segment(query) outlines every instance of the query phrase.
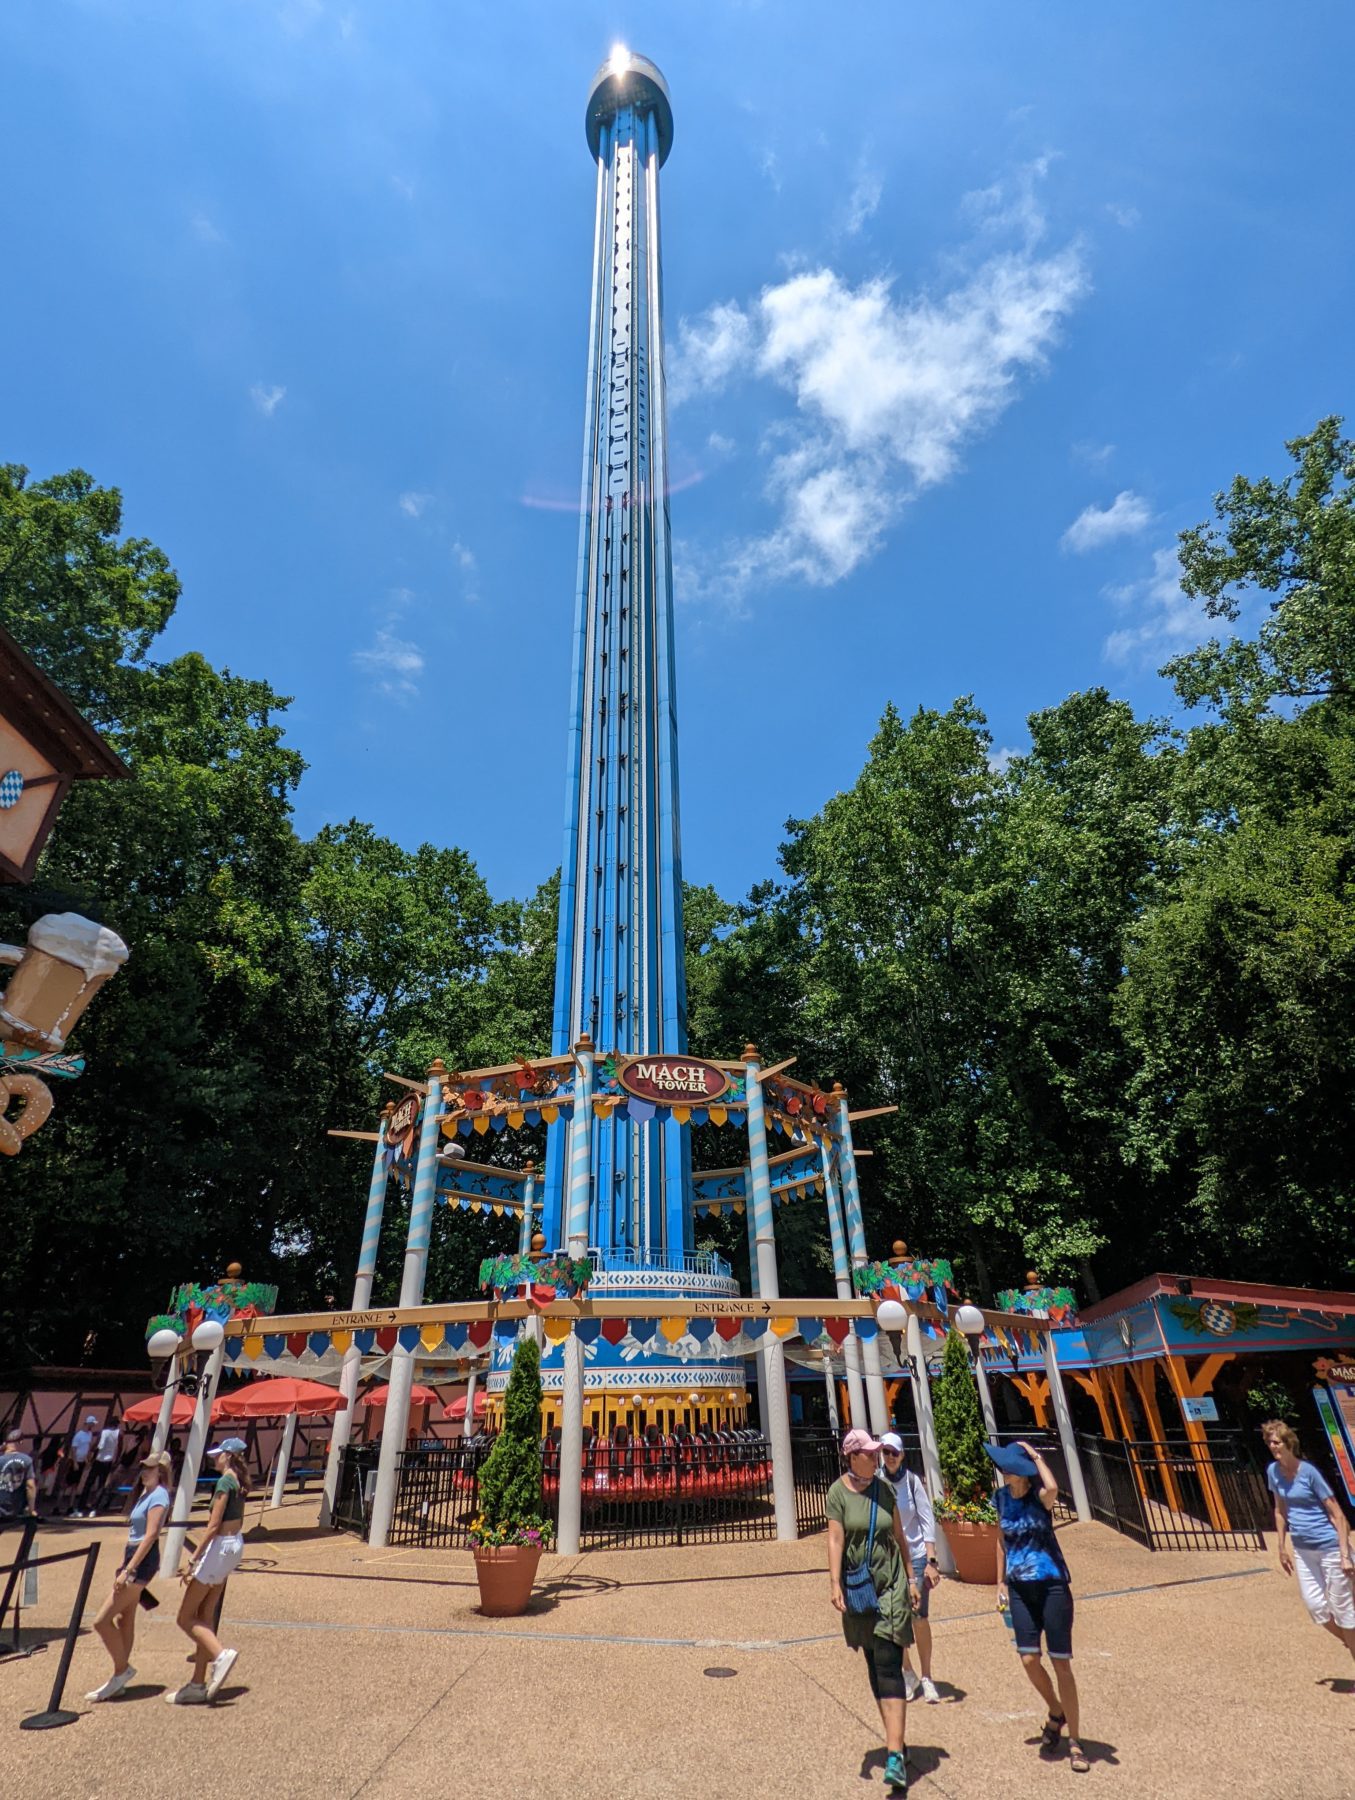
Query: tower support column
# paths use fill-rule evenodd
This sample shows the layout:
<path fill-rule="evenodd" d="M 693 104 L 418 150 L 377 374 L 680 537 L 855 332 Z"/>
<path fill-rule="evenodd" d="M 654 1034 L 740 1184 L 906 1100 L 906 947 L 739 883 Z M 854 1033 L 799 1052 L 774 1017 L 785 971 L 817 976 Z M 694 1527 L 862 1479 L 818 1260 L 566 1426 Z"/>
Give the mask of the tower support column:
<path fill-rule="evenodd" d="M 748 1121 L 750 1188 L 748 1202 L 752 1209 L 759 1298 L 779 1299 L 779 1274 L 777 1265 L 771 1188 L 760 1065 L 754 1045 L 744 1048 Z M 759 1343 L 760 1375 L 765 1428 L 771 1445 L 774 1505 L 778 1540 L 793 1541 L 798 1537 L 783 1344 L 769 1328 Z"/>
<path fill-rule="evenodd" d="M 352 1304 L 353 1312 L 365 1311 L 370 1305 L 390 1170 L 385 1159 L 385 1126 L 394 1106 L 388 1103 L 378 1120 L 377 1135 Z M 346 1403 L 334 1414 L 319 1519 L 321 1527 L 331 1525 L 338 1498 L 338 1491 L 344 1453 L 351 1438 L 353 1417 L 361 1371 L 361 1351 L 351 1343 L 344 1357 L 338 1388 Z"/>
<path fill-rule="evenodd" d="M 575 1069 L 573 1106 L 569 1126 L 569 1163 L 566 1195 L 567 1251 L 571 1258 L 584 1258 L 588 1247 L 588 1224 L 592 1199 L 592 1108 L 594 1064 L 592 1038 L 583 1033 L 574 1046 Z M 560 1555 L 577 1556 L 580 1545 L 583 1406 L 583 1345 L 572 1330 L 562 1345 L 563 1375 L 562 1381 L 560 1467 L 557 1548 Z"/>
<path fill-rule="evenodd" d="M 820 1152 L 833 1260 L 836 1292 L 840 1299 L 852 1299 L 852 1285 L 840 1196 L 830 1147 L 821 1142 Z M 843 1345 L 843 1351 L 848 1397 L 849 1422 L 854 1427 L 867 1428 L 868 1418 L 861 1368 L 861 1345 L 854 1330 L 849 1330 Z"/>
<path fill-rule="evenodd" d="M 843 1197 L 848 1230 L 852 1268 L 863 1268 L 868 1260 L 847 1097 L 840 1084 L 835 1084 Z M 890 1428 L 890 1415 L 879 1352 L 878 1338 L 866 1338 L 860 1344 L 871 1430 L 876 1437 Z"/>

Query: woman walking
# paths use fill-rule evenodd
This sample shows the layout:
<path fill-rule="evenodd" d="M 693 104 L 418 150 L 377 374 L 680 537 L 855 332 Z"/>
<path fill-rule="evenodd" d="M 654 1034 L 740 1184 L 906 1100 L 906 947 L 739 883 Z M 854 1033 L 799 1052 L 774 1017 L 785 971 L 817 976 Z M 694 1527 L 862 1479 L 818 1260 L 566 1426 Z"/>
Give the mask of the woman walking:
<path fill-rule="evenodd" d="M 242 1526 L 248 1489 L 248 1476 L 244 1458 L 246 1447 L 242 1439 L 231 1437 L 207 1452 L 219 1471 L 205 1534 L 199 1545 L 195 1561 L 182 1577 L 187 1587 L 176 1622 L 195 1645 L 196 1655 L 192 1680 L 164 1696 L 170 1704 L 204 1704 L 213 1700 L 238 1658 L 238 1651 L 223 1647 L 213 1629 L 222 1587 L 243 1556 Z"/>
<path fill-rule="evenodd" d="M 848 1468 L 829 1490 L 826 1502 L 831 1603 L 841 1615 L 847 1645 L 864 1651 L 869 1680 L 884 1726 L 887 1757 L 884 1777 L 886 1788 L 899 1794 L 907 1789 L 906 1706 L 903 1654 L 912 1641 L 912 1618 L 920 1600 L 912 1576 L 906 1535 L 891 1483 L 878 1472 L 880 1443 L 860 1427 L 847 1432 L 841 1449 Z"/>
<path fill-rule="evenodd" d="M 130 1662 L 138 1605 L 158 1572 L 160 1561 L 159 1538 L 171 1502 L 167 1484 L 171 1460 L 164 1451 L 146 1456 L 140 1466 L 140 1491 L 131 1510 L 128 1536 L 122 1562 L 115 1576 L 112 1591 L 95 1619 L 94 1627 L 113 1661 L 113 1672 L 102 1685 L 85 1696 L 91 1702 L 108 1701 L 121 1694 L 136 1674 Z"/>
<path fill-rule="evenodd" d="M 932 1679 L 932 1635 L 929 1620 L 930 1591 L 942 1579 L 936 1554 L 934 1513 L 923 1482 L 905 1466 L 903 1439 L 891 1430 L 882 1435 L 883 1472 L 895 1490 L 897 1507 L 905 1529 L 912 1573 L 919 1598 L 912 1620 L 921 1679 L 913 1673 L 907 1652 L 904 1657 L 905 1683 L 910 1700 L 920 1691 L 925 1702 L 937 1705 L 941 1697 Z"/>
<path fill-rule="evenodd" d="M 1301 1596 L 1313 1620 L 1344 1644 L 1355 1658 L 1355 1594 L 1348 1522 L 1328 1483 L 1317 1467 L 1300 1459 L 1300 1441 L 1292 1428 L 1280 1420 L 1270 1420 L 1261 1427 L 1263 1439 L 1273 1459 L 1266 1473 L 1273 1497 L 1279 1566 L 1286 1577 L 1297 1573 Z"/>
<path fill-rule="evenodd" d="M 1004 1480 L 996 1496 L 1001 1536 L 998 1555 L 999 1610 L 1010 1610 L 1017 1649 L 1026 1674 L 1047 1707 L 1048 1716 L 1042 1731 L 1042 1749 L 1055 1751 L 1066 1725 L 1071 1769 L 1082 1774 L 1091 1766 L 1080 1742 L 1079 1696 L 1072 1668 L 1072 1631 L 1074 1608 L 1067 1565 L 1054 1533 L 1051 1514 L 1058 1497 L 1057 1481 L 1039 1452 L 1024 1441 L 1013 1445 L 986 1444 L 984 1448 Z M 1057 1692 L 1041 1660 L 1042 1637 L 1057 1680 Z"/>

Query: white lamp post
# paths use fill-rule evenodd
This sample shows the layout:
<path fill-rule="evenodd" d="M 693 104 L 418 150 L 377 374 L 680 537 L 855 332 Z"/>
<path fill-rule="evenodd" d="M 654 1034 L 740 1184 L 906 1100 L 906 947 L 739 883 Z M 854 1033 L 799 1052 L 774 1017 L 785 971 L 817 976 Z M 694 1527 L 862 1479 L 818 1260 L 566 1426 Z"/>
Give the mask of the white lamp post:
<path fill-rule="evenodd" d="M 171 1510 L 171 1518 L 165 1534 L 163 1557 L 164 1574 L 171 1577 L 177 1573 L 210 1424 L 210 1415 L 224 1359 L 224 1327 L 216 1320 L 205 1319 L 198 1324 L 191 1336 L 191 1350 L 207 1356 L 206 1368 L 199 1382 L 194 1415 L 190 1425 L 182 1467 Z"/>
<path fill-rule="evenodd" d="M 954 1316 L 955 1326 L 969 1342 L 986 1430 L 990 1441 L 997 1442 L 997 1432 L 994 1408 L 981 1353 L 981 1340 L 985 1327 L 983 1311 L 967 1300 L 957 1310 Z"/>

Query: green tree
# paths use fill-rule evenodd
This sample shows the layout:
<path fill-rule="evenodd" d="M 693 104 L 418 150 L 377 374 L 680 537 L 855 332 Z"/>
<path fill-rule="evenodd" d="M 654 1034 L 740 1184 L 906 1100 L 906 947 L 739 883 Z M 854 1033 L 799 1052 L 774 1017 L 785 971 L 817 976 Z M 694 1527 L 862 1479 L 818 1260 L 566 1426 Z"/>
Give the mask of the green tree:
<path fill-rule="evenodd" d="M 503 1426 L 478 1476 L 480 1516 L 485 1535 L 490 1541 L 517 1542 L 520 1534 L 533 1531 L 549 1537 L 551 1529 L 542 1512 L 541 1421 L 542 1391 L 538 1345 L 530 1335 L 518 1339 L 509 1381 L 505 1392 Z"/>
<path fill-rule="evenodd" d="M 992 1488 L 992 1467 L 984 1451 L 985 1435 L 976 1384 L 965 1339 L 953 1329 L 948 1332 L 942 1358 L 942 1373 L 932 1392 L 939 1459 L 946 1503 L 963 1506 L 990 1501 Z"/>

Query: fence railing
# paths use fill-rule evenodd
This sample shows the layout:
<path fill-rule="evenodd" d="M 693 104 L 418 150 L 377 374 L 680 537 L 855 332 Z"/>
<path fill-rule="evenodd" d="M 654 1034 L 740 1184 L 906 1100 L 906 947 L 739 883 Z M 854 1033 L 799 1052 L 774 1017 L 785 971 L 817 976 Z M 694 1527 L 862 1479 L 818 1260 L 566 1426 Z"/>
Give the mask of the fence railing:
<path fill-rule="evenodd" d="M 1079 1434 L 1078 1440 L 1093 1516 L 1152 1549 L 1261 1549 L 1272 1518 L 1271 1506 L 1264 1479 L 1239 1446 L 1215 1439 L 1203 1445 L 1147 1440 L 1118 1442 Z"/>

